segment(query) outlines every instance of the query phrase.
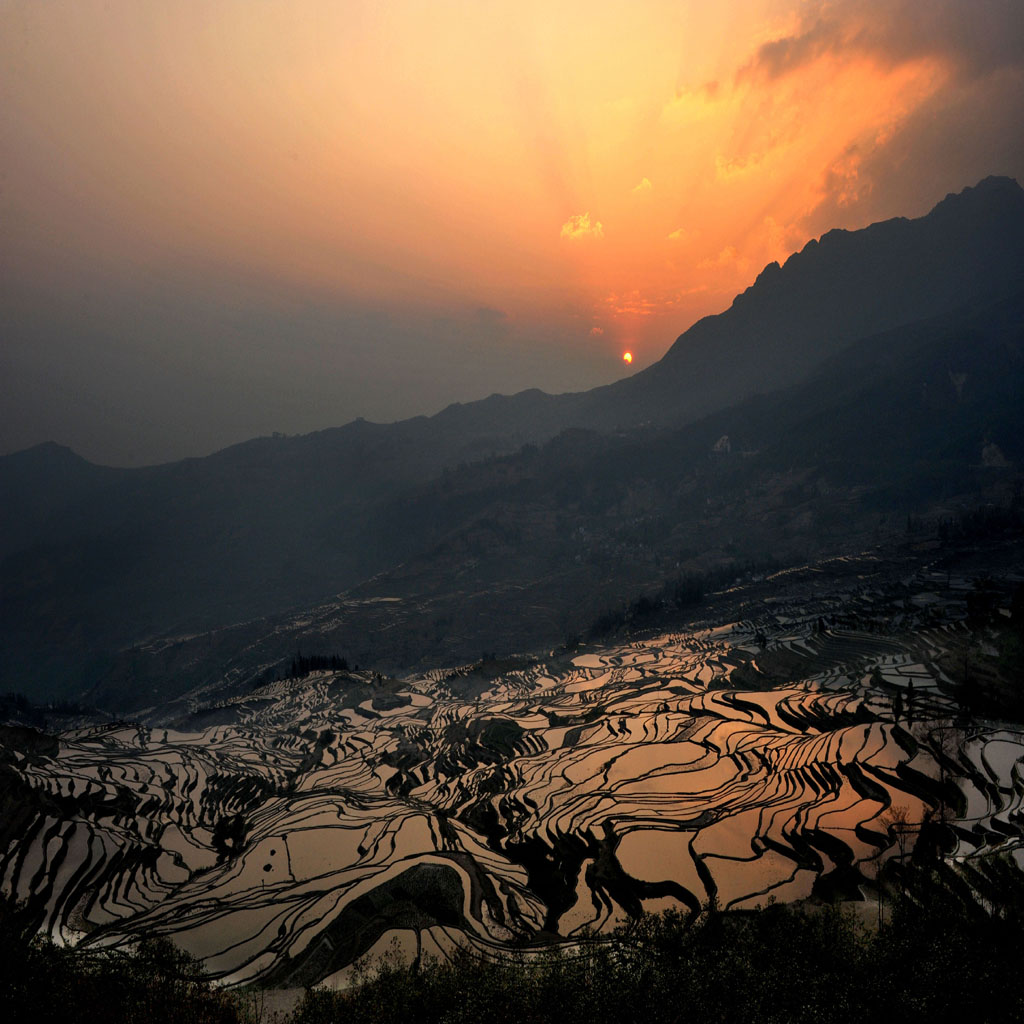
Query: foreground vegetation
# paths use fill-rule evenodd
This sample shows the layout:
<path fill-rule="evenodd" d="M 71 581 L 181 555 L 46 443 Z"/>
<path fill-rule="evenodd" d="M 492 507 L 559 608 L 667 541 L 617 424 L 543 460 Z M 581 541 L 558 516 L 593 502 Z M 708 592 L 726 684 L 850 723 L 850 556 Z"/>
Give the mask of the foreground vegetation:
<path fill-rule="evenodd" d="M 407 966 L 395 958 L 380 964 L 349 993 L 309 992 L 295 1014 L 295 1024 L 407 1024 L 412 1021 L 504 1024 L 585 1021 L 589 1024 L 743 1022 L 766 1024 L 884 1021 L 923 1022 L 999 1022 L 1024 1020 L 1024 995 L 1017 980 L 1024 930 L 1020 888 L 996 913 L 985 909 L 951 871 L 919 873 L 879 929 L 864 927 L 852 912 L 835 905 L 802 908 L 779 905 L 748 913 L 710 913 L 692 925 L 678 912 L 646 918 L 636 927 L 581 955 L 552 953 L 532 962 L 523 956 L 496 963 L 481 962 L 467 954 L 450 963 Z"/>
<path fill-rule="evenodd" d="M 33 920 L 22 908 L 0 902 L 0 1018 L 9 1024 L 223 1024 L 242 1024 L 245 1020 L 241 1004 L 232 994 L 212 988 L 198 962 L 165 939 L 147 939 L 131 952 L 94 952 L 58 946 L 44 939 L 31 939 Z"/>
<path fill-rule="evenodd" d="M 984 873 L 935 865 L 889 869 L 893 899 L 878 928 L 839 905 L 770 906 L 754 912 L 704 913 L 695 923 L 679 912 L 648 917 L 605 942 L 584 943 L 581 952 L 521 953 L 487 963 L 466 952 L 450 962 L 405 963 L 395 954 L 357 969 L 354 987 L 344 993 L 309 990 L 291 1018 L 292 1024 L 413 1024 L 417 1022 L 512 1024 L 577 1021 L 597 1024 L 742 1021 L 785 1024 L 874 1021 L 999 1023 L 1024 1019 L 1024 994 L 1018 981 L 1020 951 L 1024 946 L 1024 882 L 1009 861 L 988 857 Z M 146 940 L 134 953 L 99 953 L 61 948 L 23 934 L 15 907 L 5 907 L 0 924 L 0 1016 L 10 1022 L 176 1022 L 180 1024 L 236 1024 L 263 1019 L 257 999 L 212 989 L 195 961 L 165 941 Z"/>

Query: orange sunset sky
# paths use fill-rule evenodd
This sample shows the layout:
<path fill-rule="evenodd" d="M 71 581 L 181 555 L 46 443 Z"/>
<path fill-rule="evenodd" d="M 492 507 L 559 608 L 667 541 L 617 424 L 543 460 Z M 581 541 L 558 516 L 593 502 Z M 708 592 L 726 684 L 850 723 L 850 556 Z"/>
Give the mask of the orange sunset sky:
<path fill-rule="evenodd" d="M 296 432 L 338 425 L 359 415 L 383 420 L 436 411 L 449 402 L 536 386 L 552 391 L 585 389 L 651 364 L 697 317 L 724 309 L 761 269 L 832 227 L 857 228 L 887 216 L 920 216 L 945 195 L 994 172 L 1024 178 L 1024 17 L 1018 0 L 638 2 L 359 2 L 355 0 L 0 0 L 0 292 L 9 320 L 0 358 L 6 396 L 0 427 L 2 451 L 54 438 L 99 461 L 128 465 L 200 453 L 271 430 Z"/>

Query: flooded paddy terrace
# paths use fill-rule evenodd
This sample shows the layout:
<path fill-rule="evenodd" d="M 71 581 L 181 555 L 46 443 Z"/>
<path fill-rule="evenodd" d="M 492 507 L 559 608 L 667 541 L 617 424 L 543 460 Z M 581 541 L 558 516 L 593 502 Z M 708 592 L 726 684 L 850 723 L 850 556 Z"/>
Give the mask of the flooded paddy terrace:
<path fill-rule="evenodd" d="M 1024 731 L 1009 725 L 958 725 L 937 661 L 963 628 L 951 621 L 887 634 L 780 615 L 770 624 L 745 621 L 511 666 L 386 680 L 363 673 L 319 673 L 304 680 L 273 683 L 168 728 L 117 724 L 62 733 L 50 748 L 7 739 L 1 751 L 9 814 L 0 874 L 4 892 L 33 903 L 43 929 L 66 941 L 117 945 L 143 933 L 168 934 L 227 983 L 310 984 L 335 977 L 361 955 L 398 938 L 410 952 L 442 953 L 467 942 L 486 955 L 514 944 L 578 940 L 649 910 L 743 907 L 819 894 L 857 898 L 869 890 L 881 860 L 893 855 L 892 812 L 898 808 L 913 825 L 936 813 L 955 815 L 959 858 L 1002 847 L 1023 858 Z"/>

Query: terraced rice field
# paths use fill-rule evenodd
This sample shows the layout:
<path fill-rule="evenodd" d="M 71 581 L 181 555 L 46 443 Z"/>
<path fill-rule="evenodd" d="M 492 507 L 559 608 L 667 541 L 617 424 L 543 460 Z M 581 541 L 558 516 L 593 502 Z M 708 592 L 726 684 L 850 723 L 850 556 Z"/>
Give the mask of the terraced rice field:
<path fill-rule="evenodd" d="M 961 857 L 999 845 L 1023 857 L 1024 732 L 1011 728 L 955 729 L 935 659 L 956 636 L 955 624 L 896 636 L 829 628 L 810 620 L 781 623 L 766 639 L 745 622 L 491 672 L 438 673 L 398 681 L 342 672 L 271 684 L 246 697 L 192 715 L 179 729 L 116 725 L 64 733 L 52 750 L 13 746 L 4 752 L 12 832 L 0 862 L 3 891 L 35 902 L 43 928 L 63 940 L 116 945 L 144 932 L 170 935 L 226 983 L 308 984 L 336 977 L 360 955 L 397 939 L 410 951 L 440 954 L 467 942 L 485 954 L 518 943 L 605 931 L 645 909 L 752 906 L 832 890 L 853 898 L 868 889 L 881 860 L 895 851 L 887 815 L 901 808 L 910 822 L 956 810 Z M 789 682 L 770 687 L 760 669 L 785 663 Z M 894 721 L 895 692 L 914 721 Z M 951 778 L 963 796 L 951 803 L 941 778 Z"/>

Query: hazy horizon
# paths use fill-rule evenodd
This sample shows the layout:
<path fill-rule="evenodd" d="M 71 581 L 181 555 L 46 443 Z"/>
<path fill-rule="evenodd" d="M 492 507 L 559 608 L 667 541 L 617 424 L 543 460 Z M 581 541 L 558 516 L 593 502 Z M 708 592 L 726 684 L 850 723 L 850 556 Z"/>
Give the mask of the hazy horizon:
<path fill-rule="evenodd" d="M 834 227 L 855 229 L 893 216 L 920 217 L 945 196 L 994 173 L 1024 179 L 1024 12 L 1011 0 L 938 0 L 923 11 L 908 0 L 802 3 L 791 0 L 742 0 L 717 8 L 655 0 L 628 11 L 616 5 L 463 4 L 281 3 L 35 3 L 0 1 L 0 157 L 0 297 L 5 313 L 0 453 L 54 440 L 99 463 L 132 466 L 202 455 L 254 436 L 336 427 L 359 417 L 388 423 L 499 392 L 584 390 L 625 376 L 622 350 L 633 351 L 632 373 L 656 361 L 695 319 L 724 310 L 763 267 Z"/>

